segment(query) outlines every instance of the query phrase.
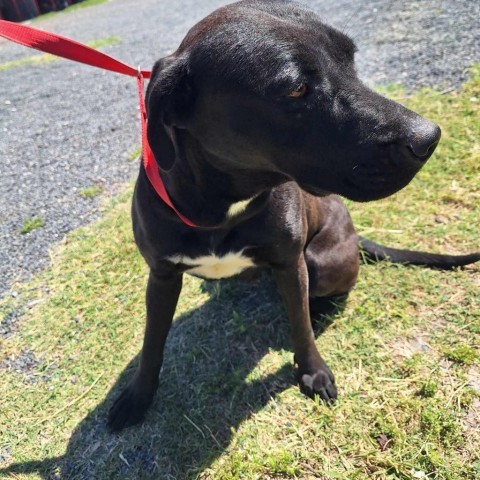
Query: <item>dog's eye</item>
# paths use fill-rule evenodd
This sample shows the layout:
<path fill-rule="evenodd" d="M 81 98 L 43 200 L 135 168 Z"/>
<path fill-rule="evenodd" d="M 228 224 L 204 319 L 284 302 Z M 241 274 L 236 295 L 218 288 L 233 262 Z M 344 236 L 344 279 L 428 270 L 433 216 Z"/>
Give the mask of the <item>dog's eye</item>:
<path fill-rule="evenodd" d="M 289 92 L 288 97 L 291 98 L 295 99 L 302 98 L 307 92 L 308 88 L 306 83 L 302 83 L 298 88 L 293 90 Z"/>

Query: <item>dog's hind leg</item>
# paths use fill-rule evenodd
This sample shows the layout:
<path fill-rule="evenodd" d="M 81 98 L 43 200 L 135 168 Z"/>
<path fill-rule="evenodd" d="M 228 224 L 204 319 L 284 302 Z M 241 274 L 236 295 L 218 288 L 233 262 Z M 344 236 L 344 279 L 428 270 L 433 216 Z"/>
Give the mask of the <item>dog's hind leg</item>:
<path fill-rule="evenodd" d="M 333 314 L 339 310 L 345 302 L 349 292 L 353 287 L 357 279 L 359 268 L 359 258 L 357 238 L 348 213 L 344 207 L 339 202 L 335 210 L 336 214 L 329 217 L 317 234 L 315 234 L 306 247 L 305 254 L 309 277 L 309 298 L 310 314 L 315 326 L 316 334 L 324 330 L 326 316 Z"/>
<path fill-rule="evenodd" d="M 336 242 L 332 242 L 332 234 L 338 235 L 338 228 L 332 233 L 326 228 L 315 235 L 309 243 L 305 251 L 305 257 L 307 265 L 309 277 L 309 295 L 311 298 L 340 296 L 348 293 L 355 285 L 359 269 L 359 251 L 357 241 L 357 236 L 354 234 L 344 236 Z"/>

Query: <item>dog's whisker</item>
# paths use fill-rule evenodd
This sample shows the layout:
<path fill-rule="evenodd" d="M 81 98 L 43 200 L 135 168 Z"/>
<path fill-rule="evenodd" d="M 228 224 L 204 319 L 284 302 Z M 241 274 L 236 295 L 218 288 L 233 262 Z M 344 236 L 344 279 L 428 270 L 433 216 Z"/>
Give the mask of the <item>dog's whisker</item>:
<path fill-rule="evenodd" d="M 343 25 L 341 25 L 339 29 L 344 33 L 347 35 L 352 36 L 350 29 L 356 24 L 355 22 L 358 22 L 359 15 L 358 15 L 360 11 L 364 8 L 364 6 L 363 2 L 360 2 L 360 5 L 350 13 L 345 20 Z M 353 21 L 354 21 L 354 23 L 349 23 Z"/>

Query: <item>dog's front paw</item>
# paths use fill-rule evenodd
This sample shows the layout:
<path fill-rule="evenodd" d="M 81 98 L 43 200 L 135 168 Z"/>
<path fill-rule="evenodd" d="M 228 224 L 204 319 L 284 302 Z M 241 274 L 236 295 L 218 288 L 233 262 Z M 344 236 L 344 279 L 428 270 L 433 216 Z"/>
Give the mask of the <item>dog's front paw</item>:
<path fill-rule="evenodd" d="M 136 424 L 143 420 L 145 414 L 153 399 L 153 394 L 139 394 L 135 388 L 130 384 L 115 401 L 109 411 L 107 425 L 110 430 L 116 432 L 120 431 L 125 428 Z"/>
<path fill-rule="evenodd" d="M 329 368 L 325 364 L 314 372 L 310 374 L 299 372 L 299 380 L 300 390 L 306 395 L 311 398 L 314 398 L 316 394 L 325 402 L 330 404 L 335 402 L 337 398 L 337 390 L 334 377 Z"/>

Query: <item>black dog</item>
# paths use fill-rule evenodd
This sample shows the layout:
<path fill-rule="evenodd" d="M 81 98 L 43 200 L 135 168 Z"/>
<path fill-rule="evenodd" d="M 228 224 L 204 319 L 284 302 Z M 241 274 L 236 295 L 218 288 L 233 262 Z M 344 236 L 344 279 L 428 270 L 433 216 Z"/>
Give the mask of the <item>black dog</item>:
<path fill-rule="evenodd" d="M 201 227 L 188 228 L 158 196 L 141 168 L 133 199 L 133 225 L 136 242 L 150 268 L 146 302 L 147 322 L 140 364 L 134 378 L 112 407 L 109 416 L 109 426 L 116 431 L 141 420 L 157 389 L 165 342 L 174 314 L 185 271 L 206 278 L 223 278 L 257 267 L 270 267 L 274 272 L 291 326 L 294 353 L 301 389 L 310 396 L 317 394 L 326 402 L 335 400 L 337 391 L 332 373 L 316 349 L 309 311 L 309 299 L 344 294 L 354 286 L 359 269 L 359 242 L 348 213 L 336 193 L 361 202 L 387 197 L 407 185 L 433 152 L 440 139 L 440 127 L 365 87 L 357 78 L 354 66 L 355 45 L 347 36 L 321 22 L 317 15 L 302 6 L 283 0 L 246 0 L 217 10 L 193 28 L 175 53 L 156 62 L 146 96 L 149 120 L 148 137 L 167 189 L 177 209 Z M 458 257 L 406 252 L 384 248 L 364 240 L 364 247 L 372 258 L 389 256 L 393 260 L 448 268 L 478 260 L 480 254 Z"/>

